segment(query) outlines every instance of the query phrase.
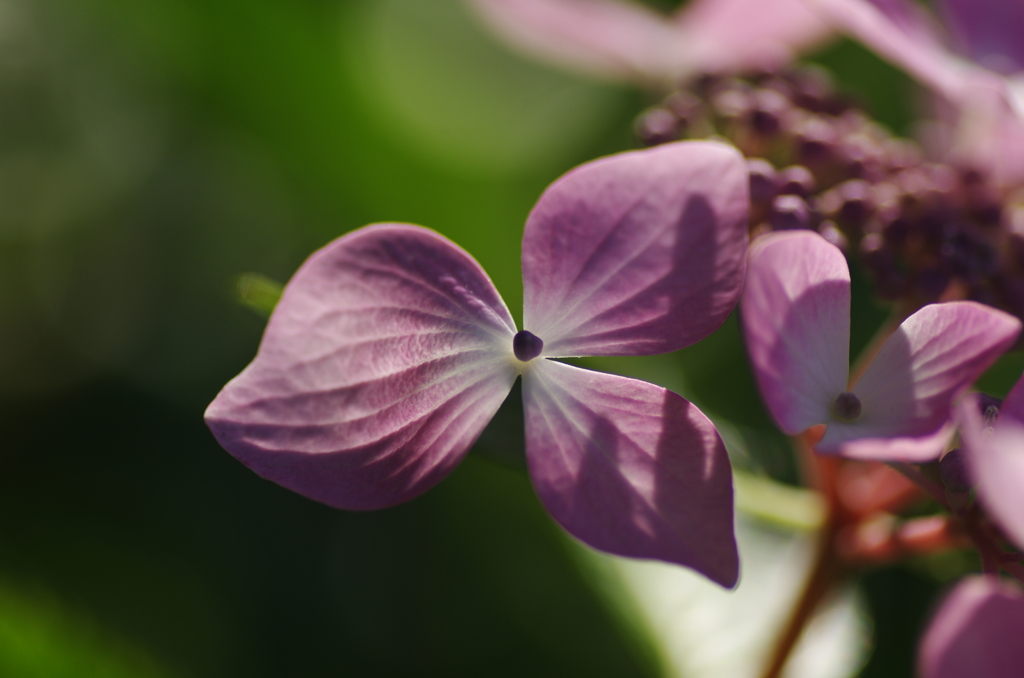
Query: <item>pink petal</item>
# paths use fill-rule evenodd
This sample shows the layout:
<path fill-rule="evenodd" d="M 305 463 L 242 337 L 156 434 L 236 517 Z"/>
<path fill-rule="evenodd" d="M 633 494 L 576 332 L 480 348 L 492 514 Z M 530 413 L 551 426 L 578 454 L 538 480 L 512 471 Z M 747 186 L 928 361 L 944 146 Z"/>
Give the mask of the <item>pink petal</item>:
<path fill-rule="evenodd" d="M 1007 536 L 1020 548 L 1024 548 L 1024 454 L 1024 421 L 1015 418 L 1003 409 L 993 429 L 987 429 L 975 401 L 968 398 L 958 409 L 958 418 L 961 425 L 961 436 L 966 450 L 971 475 L 977 482 L 977 492 L 978 498 L 995 522 L 1000 525 Z"/>
<path fill-rule="evenodd" d="M 586 74 L 611 79 L 655 84 L 672 83 L 701 72 L 732 73 L 754 69 L 761 70 L 779 68 L 793 59 L 798 51 L 820 43 L 832 33 L 831 28 L 801 0 L 700 0 L 687 4 L 672 21 L 636 3 L 613 0 L 470 0 L 470 4 L 496 33 L 520 51 Z"/>
<path fill-rule="evenodd" d="M 685 5 L 677 16 L 678 25 L 684 35 L 692 60 L 701 71 L 727 74 L 753 70 L 772 70 L 783 66 L 794 59 L 799 52 L 823 42 L 833 34 L 831 26 L 803 0 L 694 0 Z"/>
<path fill-rule="evenodd" d="M 486 274 L 468 254 L 434 231 L 411 225 L 383 224 L 360 229 L 335 241 L 313 254 L 293 276 L 270 320 L 255 360 L 222 390 L 206 412 L 206 421 L 221 445 L 261 476 L 309 497 L 343 509 L 375 509 L 408 500 L 436 484 L 463 457 L 509 392 L 517 373 L 512 355 L 513 319 Z"/>
<path fill-rule="evenodd" d="M 964 91 L 977 76 L 979 70 L 954 56 L 942 44 L 938 30 L 931 18 L 912 0 L 807 0 L 821 9 L 837 28 L 846 32 L 886 59 L 903 69 L 926 85 L 955 102 L 963 101 Z"/>
<path fill-rule="evenodd" d="M 1024 4 L 1018 0 L 942 0 L 940 4 L 951 32 L 975 61 L 993 70 L 1006 74 L 1024 70 Z"/>
<path fill-rule="evenodd" d="M 539 360 L 523 376 L 529 470 L 540 498 L 550 513 L 568 532 L 594 548 L 624 556 L 659 559 L 691 567 L 724 586 L 732 587 L 738 578 L 738 557 L 733 530 L 733 503 L 730 464 L 722 442 L 710 421 L 693 405 L 670 391 L 641 381 L 589 371 L 547 360 Z"/>
<path fill-rule="evenodd" d="M 932 433 L 916 437 L 905 437 L 857 438 L 843 441 L 838 451 L 845 457 L 853 459 L 884 461 L 901 461 L 913 463 L 922 463 L 935 460 L 948 448 L 956 433 L 956 425 L 950 420 Z M 819 445 L 816 449 L 820 452 L 827 452 Z"/>
<path fill-rule="evenodd" d="M 846 390 L 849 365 L 850 283 L 849 271 L 843 254 L 817 234 L 809 231 L 777 232 L 757 239 L 750 248 L 747 278 L 741 303 L 741 319 L 748 352 L 764 400 L 782 430 L 794 436 L 813 425 L 828 422 L 832 404 L 838 395 Z"/>
<path fill-rule="evenodd" d="M 977 167 L 1002 186 L 1015 187 L 1024 179 L 1024 74 L 1017 75 L 1016 79 L 1003 78 L 982 70 L 983 77 L 979 77 L 966 89 L 964 99 L 960 104 L 953 143 L 949 156 L 952 160 Z"/>
<path fill-rule="evenodd" d="M 1024 376 L 1022 376 L 1010 391 L 1004 400 L 1000 409 L 1000 418 L 1006 416 L 1016 419 L 1021 422 L 1024 422 Z"/>
<path fill-rule="evenodd" d="M 1019 678 L 1024 666 L 1024 645 L 1020 641 L 1024 623 L 1024 595 L 1017 584 L 989 576 L 975 576 L 963 579 L 946 599 L 925 633 L 919 649 L 918 664 L 920 678 Z"/>
<path fill-rule="evenodd" d="M 681 33 L 668 19 L 636 3 L 611 0 L 471 0 L 471 5 L 498 35 L 523 52 L 587 74 L 618 80 L 661 83 L 685 74 L 692 66 Z"/>
<path fill-rule="evenodd" d="M 961 301 L 926 306 L 908 318 L 885 343 L 852 392 L 859 397 L 862 408 L 860 417 L 853 423 L 831 421 L 817 451 L 846 453 L 843 448 L 849 441 L 860 438 L 929 437 L 950 421 L 952 402 L 965 390 L 1014 342 L 1021 329 L 1020 321 L 1008 314 L 975 302 Z M 936 458 L 942 449 L 928 456 L 923 449 L 908 457 L 875 457 L 884 460 L 901 459 L 905 461 L 918 462 Z"/>
<path fill-rule="evenodd" d="M 747 240 L 748 181 L 745 163 L 737 150 L 718 142 L 694 141 L 666 144 L 652 149 L 619 154 L 587 163 L 567 173 L 547 189 L 528 218 L 523 239 L 524 327 L 545 341 L 545 356 L 656 354 L 676 350 L 700 340 L 719 327 L 734 307 L 742 284 Z"/>

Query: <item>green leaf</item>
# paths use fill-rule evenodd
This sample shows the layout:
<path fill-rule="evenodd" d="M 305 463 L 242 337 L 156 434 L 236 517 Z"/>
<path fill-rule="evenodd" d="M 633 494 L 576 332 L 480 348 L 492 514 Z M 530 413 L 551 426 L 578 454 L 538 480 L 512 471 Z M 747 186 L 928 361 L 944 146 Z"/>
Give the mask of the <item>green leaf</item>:
<path fill-rule="evenodd" d="M 283 287 L 280 283 L 258 273 L 245 273 L 236 278 L 234 288 L 236 298 L 240 303 L 266 318 L 272 313 L 283 292 Z"/>

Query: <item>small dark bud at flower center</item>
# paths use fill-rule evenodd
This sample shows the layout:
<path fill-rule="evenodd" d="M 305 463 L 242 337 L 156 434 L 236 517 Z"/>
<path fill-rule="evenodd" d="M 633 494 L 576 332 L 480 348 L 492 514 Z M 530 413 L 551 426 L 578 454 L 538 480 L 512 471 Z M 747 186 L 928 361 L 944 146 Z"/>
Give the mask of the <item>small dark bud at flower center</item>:
<path fill-rule="evenodd" d="M 974 485 L 970 475 L 964 453 L 961 448 L 956 448 L 946 453 L 939 462 L 939 475 L 943 484 L 947 489 L 957 492 L 968 492 Z"/>
<path fill-rule="evenodd" d="M 513 351 L 516 358 L 523 362 L 527 362 L 539 356 L 542 352 L 544 343 L 540 338 L 528 331 L 523 330 L 518 332 L 513 339 Z"/>
<path fill-rule="evenodd" d="M 846 421 L 852 421 L 858 418 L 861 413 L 861 403 L 855 394 L 848 392 L 843 392 L 837 398 L 833 406 L 834 413 L 840 419 Z"/>

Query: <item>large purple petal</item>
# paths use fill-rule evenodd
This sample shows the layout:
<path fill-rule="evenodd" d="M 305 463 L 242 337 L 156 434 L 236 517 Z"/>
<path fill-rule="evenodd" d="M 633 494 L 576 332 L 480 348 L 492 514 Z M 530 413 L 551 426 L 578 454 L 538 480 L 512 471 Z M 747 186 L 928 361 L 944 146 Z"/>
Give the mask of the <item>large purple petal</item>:
<path fill-rule="evenodd" d="M 768 70 L 782 67 L 795 58 L 800 51 L 817 45 L 832 35 L 833 29 L 803 0 L 694 0 L 684 5 L 677 15 L 678 24 L 692 61 L 701 71 L 728 74 L 752 70 Z"/>
<path fill-rule="evenodd" d="M 542 359 L 525 372 L 523 381 L 529 470 L 540 498 L 550 513 L 568 532 L 594 548 L 624 556 L 659 559 L 691 567 L 724 586 L 732 587 L 738 578 L 738 558 L 733 529 L 732 473 L 723 443 L 709 420 L 692 404 L 668 390 L 640 381 L 590 371 Z"/>
<path fill-rule="evenodd" d="M 206 412 L 206 421 L 221 445 L 256 473 L 311 498 L 343 509 L 372 509 L 408 500 L 437 483 L 464 455 L 509 392 L 517 373 L 511 347 L 515 323 L 486 274 L 468 254 L 435 232 L 413 225 L 383 224 L 360 229 L 333 242 L 312 255 L 292 278 L 269 322 L 255 360 L 220 392 Z"/>
<path fill-rule="evenodd" d="M 918 666 L 920 678 L 1019 678 L 1024 666 L 1024 645 L 1021 641 L 1021 633 L 1024 628 L 1024 594 L 1016 584 L 990 576 L 974 576 L 962 580 L 947 598 L 930 624 L 919 647 Z"/>
<path fill-rule="evenodd" d="M 847 387 L 849 363 L 850 309 L 850 280 L 848 266 L 842 253 L 818 235 L 808 230 L 773 233 L 756 240 L 750 248 L 747 277 L 741 302 L 741 318 L 747 347 L 758 383 L 766 404 L 782 430 L 792 436 L 811 426 L 828 422 L 830 415 L 830 406 Z"/>
<path fill-rule="evenodd" d="M 831 28 L 806 6 L 804 0 L 701 0 L 687 4 L 672 21 L 636 3 L 616 0 L 468 0 L 486 22 L 502 38 L 525 53 L 589 75 L 624 81 L 638 81 L 653 84 L 671 83 L 700 72 L 731 73 L 745 70 L 778 68 L 794 58 L 797 51 L 820 42 L 831 33 Z"/>
<path fill-rule="evenodd" d="M 832 421 L 817 450 L 843 453 L 844 443 L 861 438 L 928 437 L 950 422 L 952 402 L 968 387 L 1004 352 L 1012 345 L 1021 329 L 1021 323 L 1013 316 L 976 302 L 960 301 L 926 306 L 908 318 L 886 342 L 853 390 L 862 406 L 861 415 L 853 422 Z M 924 461 L 938 457 L 941 448 L 929 455 L 922 450 L 904 461 Z"/>
<path fill-rule="evenodd" d="M 680 31 L 666 18 L 635 3 L 610 0 L 471 0 L 470 4 L 495 31 L 510 44 L 526 53 L 590 75 L 618 80 L 633 81 L 666 82 L 684 74 L 691 68 L 690 58 Z"/>
<path fill-rule="evenodd" d="M 548 188 L 528 218 L 523 239 L 524 327 L 544 340 L 546 356 L 615 355 L 643 355 L 673 351 L 698 341 L 719 327 L 735 305 L 742 283 L 747 242 L 748 182 L 746 167 L 738 151 L 718 142 L 694 141 L 667 144 L 647 150 L 624 153 L 590 162 L 567 173 Z"/>
<path fill-rule="evenodd" d="M 1017 0 L 940 0 L 940 6 L 947 20 L 947 26 L 967 53 L 977 62 L 993 70 L 1008 75 L 1024 69 L 1024 3 Z"/>
<path fill-rule="evenodd" d="M 973 398 L 963 403 L 958 409 L 958 418 L 971 476 L 977 483 L 978 498 L 995 521 L 1018 547 L 1024 548 L 1024 461 L 1024 421 L 1017 419 L 1003 409 L 994 427 L 988 430 Z"/>

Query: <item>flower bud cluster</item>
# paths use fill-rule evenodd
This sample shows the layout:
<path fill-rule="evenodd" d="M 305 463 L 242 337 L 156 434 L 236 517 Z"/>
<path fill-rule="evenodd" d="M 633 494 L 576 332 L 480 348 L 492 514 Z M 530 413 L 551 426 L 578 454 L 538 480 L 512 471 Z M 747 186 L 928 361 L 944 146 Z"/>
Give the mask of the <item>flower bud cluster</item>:
<path fill-rule="evenodd" d="M 639 115 L 635 130 L 643 143 L 653 145 L 681 138 L 724 137 L 748 157 L 751 195 L 751 236 L 777 230 L 814 229 L 863 265 L 880 299 L 903 302 L 909 309 L 940 300 L 971 299 L 1004 309 L 1024 319 L 1024 193 L 998 189 L 979 169 L 928 161 L 915 142 L 893 136 L 835 89 L 826 73 L 810 66 L 742 78 L 704 77 Z"/>

